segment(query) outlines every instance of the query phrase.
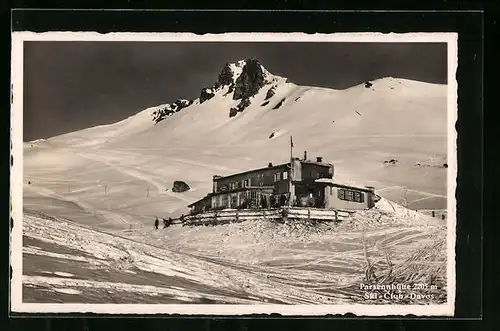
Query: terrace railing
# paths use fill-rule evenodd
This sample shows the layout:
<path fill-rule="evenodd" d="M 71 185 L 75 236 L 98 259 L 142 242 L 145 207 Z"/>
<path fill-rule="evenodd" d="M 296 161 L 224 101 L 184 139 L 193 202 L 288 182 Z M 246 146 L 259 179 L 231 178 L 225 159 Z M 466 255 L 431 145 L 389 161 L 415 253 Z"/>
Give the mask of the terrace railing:
<path fill-rule="evenodd" d="M 262 209 L 258 210 L 248 209 L 226 209 L 213 211 L 209 211 L 193 215 L 189 215 L 184 218 L 184 225 L 189 225 L 193 226 L 200 225 L 214 225 L 236 223 L 252 220 L 268 220 L 280 222 L 284 222 L 298 220 L 306 220 L 324 222 L 348 220 L 353 212 L 347 211 L 300 207 L 284 207 L 275 209 Z"/>

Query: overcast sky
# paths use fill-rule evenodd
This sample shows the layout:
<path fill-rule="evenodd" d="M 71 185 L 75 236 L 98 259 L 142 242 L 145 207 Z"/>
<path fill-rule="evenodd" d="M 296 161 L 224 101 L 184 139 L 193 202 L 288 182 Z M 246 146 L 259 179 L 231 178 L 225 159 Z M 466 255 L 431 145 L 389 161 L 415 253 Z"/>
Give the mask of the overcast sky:
<path fill-rule="evenodd" d="M 362 82 L 388 76 L 446 84 L 447 74 L 447 61 L 446 44 L 344 43 L 264 43 L 160 42 L 58 42 L 32 41 L 25 42 L 24 61 L 24 141 L 49 137 L 97 125 L 113 123 L 149 107 L 174 101 L 179 98 L 193 99 L 199 96 L 201 89 L 214 83 L 225 62 L 233 62 L 253 56 L 270 72 L 288 78 L 296 84 L 344 89 Z"/>

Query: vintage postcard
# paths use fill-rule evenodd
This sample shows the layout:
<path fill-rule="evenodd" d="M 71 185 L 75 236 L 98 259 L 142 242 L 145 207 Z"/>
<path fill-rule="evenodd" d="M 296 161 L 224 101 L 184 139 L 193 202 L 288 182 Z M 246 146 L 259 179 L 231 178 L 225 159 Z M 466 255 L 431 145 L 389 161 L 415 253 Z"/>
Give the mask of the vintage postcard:
<path fill-rule="evenodd" d="M 407 315 L 430 316 L 453 316 L 455 299 L 456 155 L 457 87 L 457 33 L 364 34 L 283 34 L 269 33 L 202 35 L 183 33 L 145 33 L 13 32 L 12 77 L 11 267 L 11 312 L 82 312 L 135 314 L 240 315 L 244 314 L 321 315 L 352 313 L 361 316 Z"/>

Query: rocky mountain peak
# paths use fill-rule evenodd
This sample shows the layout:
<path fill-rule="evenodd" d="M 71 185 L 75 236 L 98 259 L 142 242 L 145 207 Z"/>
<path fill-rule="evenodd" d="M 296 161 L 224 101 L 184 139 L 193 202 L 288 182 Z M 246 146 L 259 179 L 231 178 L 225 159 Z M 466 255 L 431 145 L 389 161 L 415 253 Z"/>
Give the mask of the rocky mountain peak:
<path fill-rule="evenodd" d="M 235 107 L 231 108 L 231 113 L 233 117 L 237 112 L 241 112 L 251 104 L 250 98 L 257 94 L 266 84 L 275 83 L 279 81 L 281 77 L 270 74 L 260 63 L 254 56 L 249 58 L 232 63 L 226 62 L 219 74 L 215 83 L 210 87 L 203 87 L 198 98 L 199 105 L 211 99 L 217 95 L 219 91 L 226 89 L 223 98 L 232 94 L 232 100 L 240 100 L 240 103 Z M 175 102 L 171 104 L 167 104 L 164 108 L 160 109 L 153 114 L 154 120 L 157 123 L 167 117 L 194 103 L 194 100 L 187 102 Z M 275 91 L 275 84 L 272 89 L 267 93 L 266 100 L 272 97 Z"/>
<path fill-rule="evenodd" d="M 233 78 L 233 74 L 234 74 L 229 63 L 227 61 L 219 75 L 217 83 L 222 86 L 226 85 L 230 85 L 234 83 Z"/>
<path fill-rule="evenodd" d="M 266 73 L 263 67 L 256 58 L 250 58 L 245 60 L 245 64 L 242 69 L 241 74 L 236 78 L 233 96 L 233 100 L 237 100 L 251 97 L 258 93 L 258 92 L 266 83 Z"/>

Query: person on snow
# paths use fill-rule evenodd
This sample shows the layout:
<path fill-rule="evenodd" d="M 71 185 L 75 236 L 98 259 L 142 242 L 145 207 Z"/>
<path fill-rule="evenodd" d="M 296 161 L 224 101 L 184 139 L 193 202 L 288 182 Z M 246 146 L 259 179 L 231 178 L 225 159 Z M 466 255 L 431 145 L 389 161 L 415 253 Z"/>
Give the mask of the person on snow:
<path fill-rule="evenodd" d="M 155 220 L 155 221 L 154 225 L 156 230 L 157 230 L 159 225 L 159 221 L 157 217 Z"/>
<path fill-rule="evenodd" d="M 164 217 L 163 219 L 164 229 L 168 227 L 168 223 L 166 219 Z"/>

